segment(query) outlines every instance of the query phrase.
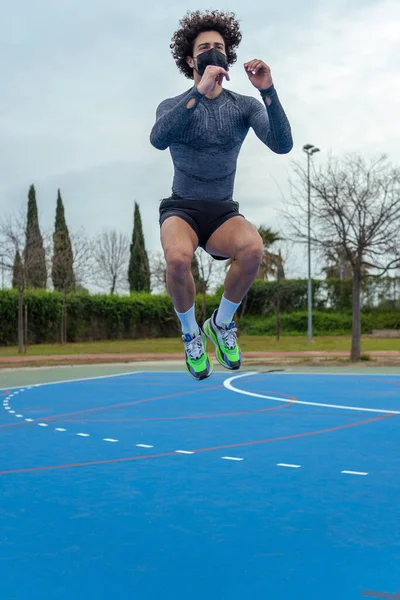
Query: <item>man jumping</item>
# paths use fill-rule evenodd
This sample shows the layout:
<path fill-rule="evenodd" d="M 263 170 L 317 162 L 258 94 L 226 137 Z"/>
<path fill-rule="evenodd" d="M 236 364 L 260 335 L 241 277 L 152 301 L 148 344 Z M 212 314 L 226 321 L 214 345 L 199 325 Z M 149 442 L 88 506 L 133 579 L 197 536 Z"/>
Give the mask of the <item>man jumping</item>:
<path fill-rule="evenodd" d="M 232 320 L 239 305 L 255 279 L 263 254 L 262 240 L 254 226 L 239 213 L 239 204 L 232 199 L 238 154 L 250 128 L 267 147 L 277 154 L 287 154 L 293 147 L 291 128 L 274 87 L 269 66 L 261 60 L 253 59 L 243 65 L 252 85 L 260 92 L 261 100 L 229 91 L 222 86 L 224 79 L 230 80 L 228 68 L 237 61 L 236 51 L 242 38 L 234 13 L 215 11 L 186 13 L 172 39 L 171 50 L 178 68 L 187 78 L 194 79 L 194 86 L 176 97 L 164 100 L 157 108 L 156 119 L 149 138 L 154 147 L 160 150 L 170 149 L 174 167 L 172 195 L 160 203 L 160 215 L 161 241 L 167 266 L 166 279 L 167 289 L 181 324 L 187 370 L 196 379 L 200 380 L 212 375 L 213 365 L 206 351 L 207 336 L 214 345 L 217 361 L 227 369 L 235 370 L 240 368 L 242 357 L 238 343 L 235 324 Z M 232 259 L 224 284 L 224 292 L 219 307 L 200 329 L 195 316 L 195 286 L 191 270 L 192 257 L 198 245 L 217 260 Z"/>

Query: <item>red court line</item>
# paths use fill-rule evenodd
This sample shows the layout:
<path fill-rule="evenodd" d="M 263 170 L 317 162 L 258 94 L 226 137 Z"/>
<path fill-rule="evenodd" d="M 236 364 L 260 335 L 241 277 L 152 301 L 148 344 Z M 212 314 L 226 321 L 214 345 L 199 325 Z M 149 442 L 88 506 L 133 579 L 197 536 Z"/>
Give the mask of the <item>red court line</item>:
<path fill-rule="evenodd" d="M 183 391 L 165 395 L 152 397 L 128 402 L 96 407 L 61 414 L 53 415 L 39 418 L 44 421 L 50 421 L 57 420 L 61 417 L 68 417 L 68 416 L 84 414 L 129 406 L 144 403 L 153 402 L 159 400 L 191 394 L 206 392 L 210 390 L 220 389 L 223 390 L 222 384 L 201 389 Z"/>
<path fill-rule="evenodd" d="M 90 408 L 91 409 L 84 409 L 76 411 L 44 417 L 39 417 L 31 423 L 21 423 L 17 422 L 12 424 L 0 425 L 0 428 L 7 427 L 17 427 L 23 425 L 30 426 L 28 425 L 33 425 L 39 421 L 43 421 L 54 422 L 60 420 L 60 418 L 75 415 L 77 415 L 117 408 L 121 408 L 137 404 L 152 402 L 164 399 L 209 391 L 219 389 L 224 390 L 223 386 L 221 384 L 217 385 L 204 388 L 200 388 L 192 390 L 187 390 L 182 392 L 178 392 L 166 395 L 153 397 L 129 402 L 103 406 Z"/>
<path fill-rule="evenodd" d="M 28 426 L 33 424 L 34 423 L 20 422 L 19 421 L 14 423 L 4 424 L 0 425 L 0 429 L 3 428 L 19 427 L 23 426 L 30 427 Z"/>
<path fill-rule="evenodd" d="M 47 421 L 54 422 L 60 420 L 60 418 L 74 415 L 85 414 L 92 412 L 96 412 L 109 409 L 120 408 L 137 404 L 151 402 L 172 397 L 185 396 L 183 395 L 205 392 L 218 389 L 225 390 L 221 383 L 217 385 L 205 388 L 201 388 L 160 396 L 153 397 L 129 402 L 90 408 L 91 409 L 84 409 L 76 411 L 44 417 L 39 417 L 31 423 L 22 423 L 18 422 L 4 425 L 0 425 L 0 428 L 7 427 L 17 427 L 23 425 L 27 426 L 32 425 L 39 421 Z"/>
<path fill-rule="evenodd" d="M 389 385 L 393 385 L 399 387 L 400 387 L 400 383 L 395 382 L 387 379 L 381 378 L 379 379 L 375 377 L 371 376 L 367 376 L 367 379 L 380 382 L 388 383 Z"/>
<path fill-rule="evenodd" d="M 113 420 L 105 419 L 90 419 L 86 420 L 70 419 L 64 420 L 67 422 L 77 422 L 82 423 L 103 422 L 111 423 L 122 422 L 136 422 L 159 421 L 189 420 L 200 419 L 209 419 L 221 417 L 226 417 L 273 411 L 277 411 L 290 406 L 294 405 L 297 399 L 293 396 L 288 394 L 280 393 L 280 395 L 292 399 L 288 402 L 282 403 L 281 405 L 260 409 L 256 409 L 248 411 L 233 411 L 226 413 L 220 413 L 204 415 L 191 415 L 187 416 L 165 417 L 134 418 L 128 419 L 111 419 Z M 276 394 L 278 392 L 272 392 Z"/>
<path fill-rule="evenodd" d="M 192 450 L 195 453 L 206 452 L 247 446 L 264 444 L 295 439 L 314 435 L 318 435 L 359 426 L 370 423 L 397 416 L 394 414 L 386 414 L 380 416 L 340 426 L 285 436 L 247 442 L 217 446 Z M 123 457 L 119 458 L 68 464 L 25 468 L 0 471 L 0 475 L 2 475 L 40 471 L 56 470 L 81 467 L 116 463 L 123 462 L 129 462 L 173 456 L 180 456 L 174 451 L 170 452 L 130 457 Z"/>

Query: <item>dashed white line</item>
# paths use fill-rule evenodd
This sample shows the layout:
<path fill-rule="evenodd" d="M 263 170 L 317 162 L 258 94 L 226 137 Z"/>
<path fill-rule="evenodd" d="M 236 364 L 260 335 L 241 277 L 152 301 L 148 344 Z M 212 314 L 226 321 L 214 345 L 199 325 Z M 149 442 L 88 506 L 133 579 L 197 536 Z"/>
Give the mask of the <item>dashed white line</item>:
<path fill-rule="evenodd" d="M 14 396 L 27 390 L 37 386 L 32 386 L 14 392 L 4 399 L 3 403 L 4 407 L 10 414 L 14 414 L 16 418 L 23 418 L 23 415 L 19 414 L 15 414 L 15 411 L 10 409 L 9 402 Z M 346 470 L 342 470 L 341 473 L 344 474 L 358 476 L 368 476 L 369 472 L 362 472 Z M 301 468 L 302 465 L 283 463 L 277 463 L 278 467 L 297 469 Z M 244 460 L 244 459 L 240 457 L 224 456 L 220 459 L 240 462 Z M 340 408 L 354 410 L 367 410 L 359 407 L 346 407 L 331 405 L 332 408 Z M 176 450 L 175 453 L 185 455 L 191 455 L 196 453 L 194 451 L 180 450 Z M 266 396 L 262 396 L 257 394 L 244 392 L 247 395 L 265 397 L 280 401 L 285 401 L 285 399 L 275 398 Z M 149 449 L 154 448 L 154 445 L 144 444 L 136 444 L 137 447 Z M 116 443 L 120 441 L 113 438 L 103 438 L 103 441 L 111 443 Z M 75 435 L 82 437 L 90 437 L 90 434 L 86 433 L 78 433 Z M 370 412 L 387 412 L 381 409 L 369 409 Z M 65 432 L 68 430 L 64 428 L 55 428 L 55 431 Z M 36 423 L 41 427 L 48 427 L 48 423 Z M 34 420 L 26 417 L 25 422 L 34 422 Z M 399 414 L 399 411 L 386 411 L 388 412 Z M 231 388 L 229 379 L 229 384 L 224 387 Z M 313 403 L 308 403 L 304 402 L 304 404 L 315 404 Z M 235 389 L 232 391 L 240 391 Z M 236 378 L 231 378 L 232 380 Z M 243 393 L 243 391 L 238 392 Z"/>
<path fill-rule="evenodd" d="M 19 414 L 16 414 L 15 417 L 19 418 L 23 418 L 23 415 Z"/>

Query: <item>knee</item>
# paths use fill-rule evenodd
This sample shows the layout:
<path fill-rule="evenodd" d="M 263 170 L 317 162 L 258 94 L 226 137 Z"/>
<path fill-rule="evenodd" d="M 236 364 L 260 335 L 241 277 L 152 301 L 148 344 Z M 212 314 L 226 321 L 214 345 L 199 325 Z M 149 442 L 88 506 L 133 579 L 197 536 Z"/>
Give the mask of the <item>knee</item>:
<path fill-rule="evenodd" d="M 247 268 L 251 270 L 258 268 L 262 262 L 263 254 L 264 250 L 262 241 L 260 236 L 260 239 L 256 238 L 250 243 L 246 245 L 240 253 L 238 253 L 237 259 Z"/>
<path fill-rule="evenodd" d="M 184 278 L 190 270 L 191 268 L 192 255 L 188 252 L 183 250 L 173 250 L 165 253 L 165 257 L 167 266 L 167 271 L 168 275 L 175 279 L 179 280 Z"/>

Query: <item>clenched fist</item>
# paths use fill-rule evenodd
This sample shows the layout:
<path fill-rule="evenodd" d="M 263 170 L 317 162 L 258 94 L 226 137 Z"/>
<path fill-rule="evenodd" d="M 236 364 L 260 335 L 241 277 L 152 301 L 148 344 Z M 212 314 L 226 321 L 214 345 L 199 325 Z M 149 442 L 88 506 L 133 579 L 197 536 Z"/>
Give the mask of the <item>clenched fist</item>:
<path fill-rule="evenodd" d="M 273 84 L 270 67 L 265 63 L 258 59 L 254 59 L 244 64 L 245 70 L 251 82 L 257 89 L 262 90 L 269 89 Z"/>
<path fill-rule="evenodd" d="M 201 94 L 206 95 L 213 91 L 215 86 L 218 84 L 221 85 L 224 78 L 225 77 L 229 82 L 230 78 L 228 73 L 223 67 L 211 65 L 208 65 L 205 70 L 203 75 L 197 87 L 198 90 Z"/>

